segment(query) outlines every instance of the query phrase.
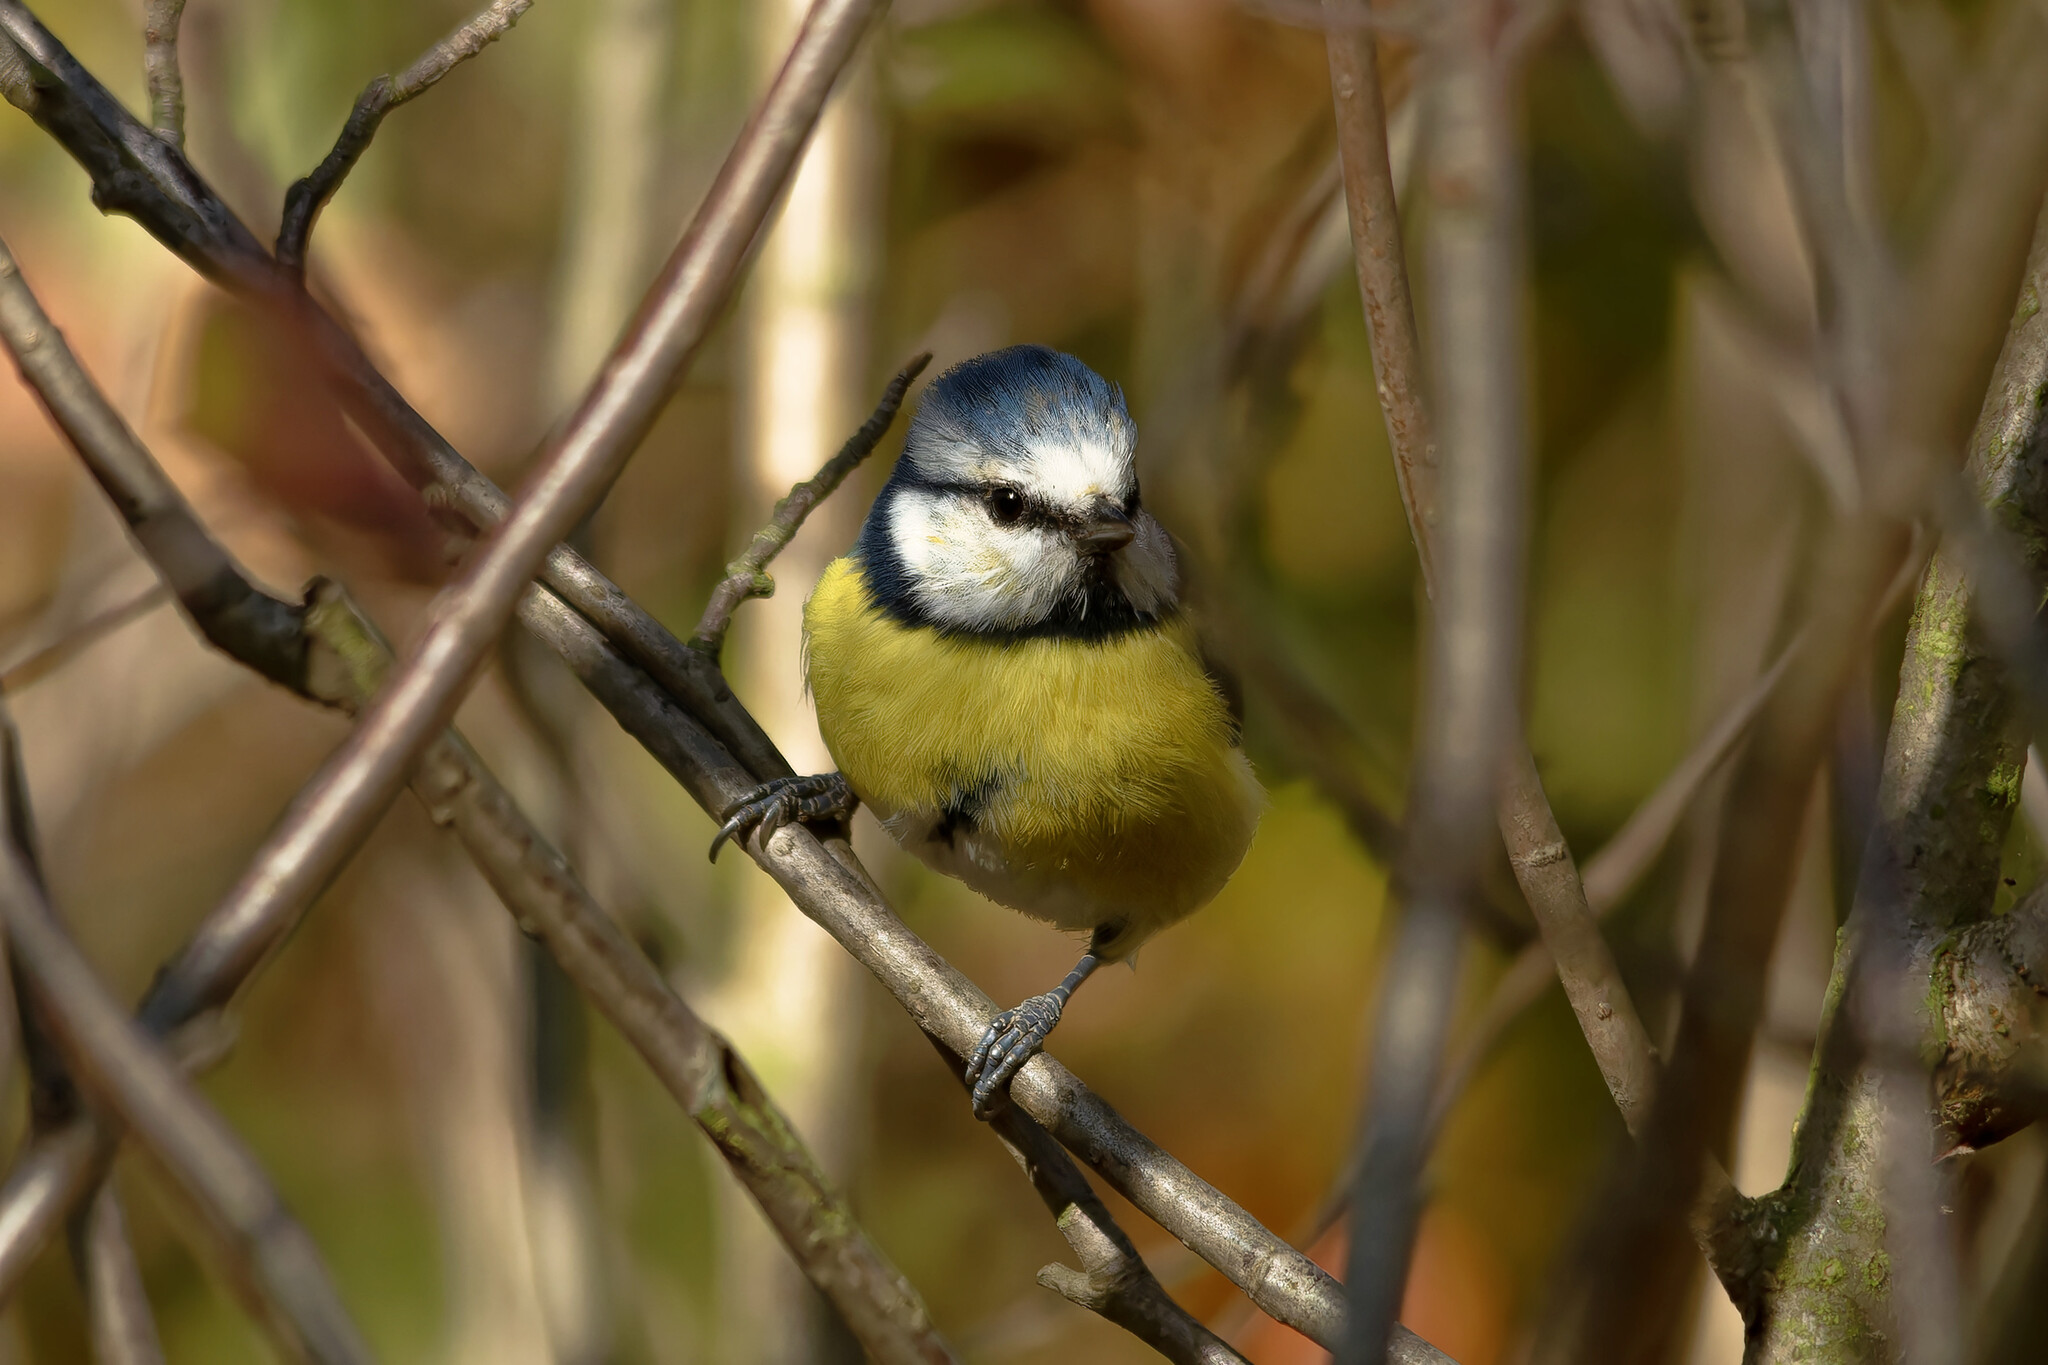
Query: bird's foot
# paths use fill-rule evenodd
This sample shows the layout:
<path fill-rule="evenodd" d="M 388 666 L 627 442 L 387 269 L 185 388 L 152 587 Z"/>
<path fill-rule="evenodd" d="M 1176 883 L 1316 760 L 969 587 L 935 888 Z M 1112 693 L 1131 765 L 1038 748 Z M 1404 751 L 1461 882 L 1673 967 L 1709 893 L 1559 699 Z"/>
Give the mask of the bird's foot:
<path fill-rule="evenodd" d="M 743 842 L 757 830 L 764 840 L 791 822 L 811 823 L 848 818 L 860 803 L 842 773 L 831 773 L 781 777 L 762 785 L 722 812 L 723 822 L 709 849 L 709 856 L 714 862 L 722 846 L 731 839 Z"/>
<path fill-rule="evenodd" d="M 994 1017 L 968 1061 L 964 1077 L 972 1089 L 972 1108 L 977 1117 L 987 1119 L 993 1110 L 998 1092 L 1005 1092 L 1011 1079 L 1033 1056 L 1037 1055 L 1061 1018 L 1067 992 L 1056 991 L 1034 996 Z"/>

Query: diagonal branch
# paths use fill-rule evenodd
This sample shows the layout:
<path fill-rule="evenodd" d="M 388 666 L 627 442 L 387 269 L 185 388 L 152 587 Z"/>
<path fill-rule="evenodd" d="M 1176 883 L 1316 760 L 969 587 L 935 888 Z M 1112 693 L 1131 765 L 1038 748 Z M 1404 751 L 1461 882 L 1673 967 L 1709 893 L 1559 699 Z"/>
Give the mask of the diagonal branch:
<path fill-rule="evenodd" d="M 745 600 L 772 595 L 776 585 L 766 571 L 768 563 L 788 545 L 806 518 L 871 454 L 893 421 L 910 386 L 932 359 L 930 352 L 922 352 L 910 361 L 891 379 L 872 414 L 812 478 L 798 484 L 775 506 L 768 525 L 755 534 L 747 549 L 727 566 L 725 575 L 715 587 L 690 643 L 716 660 L 735 611 Z"/>
<path fill-rule="evenodd" d="M 291 804 L 221 908 L 216 921 L 236 936 L 198 937 L 157 982 L 156 1007 L 185 1007 L 196 986 L 219 976 L 219 955 L 245 949 L 244 926 L 276 926 L 263 940 L 274 941 L 351 856 L 394 800 L 416 758 L 449 721 L 472 676 L 553 548 L 593 508 L 629 458 L 729 297 L 749 248 L 791 174 L 832 84 L 877 8 L 876 0 L 817 0 L 759 111 L 741 135 L 656 284 L 574 415 L 544 449 L 525 495 L 437 602 L 413 655 Z"/>
<path fill-rule="evenodd" d="M 259 591 L 202 528 L 188 506 L 84 371 L 21 277 L 18 264 L 0 240 L 0 334 L 22 375 L 58 427 L 80 452 L 97 481 L 108 492 L 145 555 L 159 567 L 165 582 L 210 640 L 231 656 L 244 660 L 273 681 L 295 690 L 303 688 L 306 651 L 296 608 Z"/>
<path fill-rule="evenodd" d="M 0 909 L 14 957 L 31 987 L 39 1017 L 64 1055 L 70 1073 L 127 1126 L 134 1137 L 163 1165 L 224 1239 L 241 1293 L 253 1313 L 289 1356 L 323 1365 L 354 1365 L 371 1359 L 309 1236 L 285 1208 L 252 1154 L 190 1084 L 162 1046 L 140 1031 L 97 978 L 55 917 L 21 848 L 11 837 L 0 848 Z"/>
<path fill-rule="evenodd" d="M 380 374 L 347 333 L 288 280 L 188 165 L 150 137 L 154 152 L 125 160 L 133 120 L 16 0 L 0 0 L 0 32 L 28 59 L 24 79 L 12 80 L 0 59 L 0 89 L 25 107 L 95 178 L 100 203 L 127 213 L 207 277 L 300 330 L 354 421 L 436 508 L 484 531 L 500 521 L 510 500 L 448 445 Z M 765 779 L 791 771 L 786 761 L 733 694 L 713 662 L 685 646 L 572 550 L 558 545 L 549 553 L 544 580 L 551 592 L 529 594 L 519 606 L 521 623 L 563 657 L 605 708 L 708 810 L 723 809 Z M 1345 1305 L 1335 1280 L 1144 1136 L 1050 1057 L 1041 1054 L 1012 1083 L 1012 1098 L 1109 1184 L 1244 1290 L 1267 1313 L 1329 1347 L 1340 1335 Z M 991 1001 L 907 929 L 853 862 L 850 849 L 787 830 L 756 855 L 798 903 L 884 984 L 922 1028 L 959 1057 L 972 1048 L 995 1009 Z M 219 979 L 200 972 L 190 983 L 194 999 L 232 991 L 231 967 L 257 959 L 282 926 L 242 922 L 231 935 L 257 940 L 216 953 Z M 54 1203 L 49 1174 L 66 1172 L 41 1156 L 19 1185 L 18 1195 Z M 1446 1359 L 1410 1333 L 1397 1332 L 1391 1357 L 1411 1365 Z M 0 1235 L 0 1271 L 18 1262 L 23 1243 Z M 19 1209 L 5 1198 L 0 1189 L 0 1231 Z"/>
<path fill-rule="evenodd" d="M 506 34 L 535 0 L 493 0 L 395 77 L 387 73 L 374 79 L 359 96 L 331 150 L 308 176 L 294 183 L 288 190 L 276 250 L 277 260 L 289 269 L 302 271 L 309 237 L 316 217 L 369 146 L 381 122 L 391 110 L 430 89 L 459 64 L 480 54 L 492 42 Z"/>
<path fill-rule="evenodd" d="M 1248 1365 L 1243 1358 L 1168 1295 L 1075 1163 L 1055 1139 L 1013 1104 L 993 1113 L 989 1124 L 1038 1193 L 1082 1267 L 1078 1270 L 1056 1262 L 1042 1268 L 1037 1278 L 1040 1285 L 1120 1326 L 1177 1365 Z M 943 1047 L 937 1048 L 944 1065 L 959 1078 L 959 1062 Z"/>
<path fill-rule="evenodd" d="M 450 729 L 434 740 L 411 777 L 413 789 L 439 824 L 452 825 L 514 918 L 544 941 L 577 984 L 620 1029 L 724 1155 L 803 1268 L 877 1360 L 913 1365 L 952 1360 L 912 1288 L 874 1245 L 743 1061 L 682 1002 L 595 902 L 459 735 Z M 35 318 L 39 341 L 30 380 L 117 505 L 148 505 L 185 532 L 177 543 L 206 568 L 205 583 L 234 579 L 241 591 L 184 601 L 202 627 L 219 602 L 262 597 L 206 533 L 174 487 L 71 356 L 17 273 L 0 272 L 0 336 L 18 348 L 20 319 Z M 372 697 L 390 665 L 389 649 L 338 589 L 322 583 L 290 618 L 304 663 L 294 691 L 353 712 Z M 112 1139 L 104 1132 L 98 1147 L 69 1138 L 50 1146 L 86 1174 L 74 1189 L 95 1176 Z M 234 652 L 246 639 L 209 633 L 225 652 L 254 668 L 255 662 Z M 163 1030 L 185 1020 L 145 1004 L 145 1013 Z M 32 1207 L 53 1224 L 52 1205 Z M 167 579 L 173 569 L 150 554 Z M 225 1000 L 236 982 L 212 993 Z M 0 263 L 12 264 L 0 242 Z"/>

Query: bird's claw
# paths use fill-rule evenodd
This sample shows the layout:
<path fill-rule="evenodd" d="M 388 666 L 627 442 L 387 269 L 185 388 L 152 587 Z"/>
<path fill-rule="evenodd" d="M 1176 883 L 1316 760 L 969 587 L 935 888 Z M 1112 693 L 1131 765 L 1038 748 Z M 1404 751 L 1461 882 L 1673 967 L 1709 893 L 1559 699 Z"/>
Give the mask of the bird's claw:
<path fill-rule="evenodd" d="M 1038 1054 L 1061 1017 L 1065 1001 L 1058 992 L 1050 992 L 1027 999 L 1014 1008 L 1001 1012 L 992 1020 L 967 1063 L 965 1079 L 972 1088 L 972 1108 L 977 1117 L 986 1119 L 993 1110 L 997 1093 L 1006 1091 L 1010 1079 L 1034 1056 Z"/>
<path fill-rule="evenodd" d="M 723 822 L 710 847 L 709 856 L 713 862 L 727 841 L 744 841 L 758 830 L 764 840 L 791 822 L 809 823 L 850 817 L 859 802 L 841 773 L 835 773 L 782 777 L 760 786 L 723 811 Z"/>

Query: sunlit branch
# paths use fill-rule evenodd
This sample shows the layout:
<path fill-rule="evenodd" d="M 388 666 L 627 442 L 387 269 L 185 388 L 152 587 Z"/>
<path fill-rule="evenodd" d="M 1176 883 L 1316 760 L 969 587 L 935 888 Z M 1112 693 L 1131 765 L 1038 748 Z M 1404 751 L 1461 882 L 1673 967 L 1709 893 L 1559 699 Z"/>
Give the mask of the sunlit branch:
<path fill-rule="evenodd" d="M 11 82 L 0 61 L 0 85 L 92 173 L 102 203 L 129 214 L 207 277 L 301 330 L 350 417 L 437 509 L 484 531 L 500 522 L 510 501 L 413 410 L 338 325 L 297 290 L 185 162 L 138 126 L 16 0 L 0 0 L 0 30 L 30 58 L 36 83 Z M 714 662 L 683 644 L 572 551 L 559 545 L 550 550 L 543 579 L 552 592 L 529 594 L 520 605 L 521 623 L 562 655 L 597 698 L 708 810 L 720 809 L 789 766 L 728 687 Z M 1340 1335 L 1345 1305 L 1335 1280 L 1140 1133 L 1047 1055 L 1027 1064 L 1011 1088 L 1012 1099 L 1114 1188 L 1247 1292 L 1260 1309 L 1329 1347 Z M 909 932 L 854 863 L 845 845 L 823 846 L 802 831 L 785 831 L 757 855 L 805 911 L 876 975 L 924 1030 L 959 1056 L 972 1048 L 995 1009 L 991 1001 Z M 1397 1333 L 1391 1358 L 1410 1363 L 1445 1359 L 1411 1333 Z M 0 1269 L 16 1246 L 4 1238 L 13 1209 L 0 1197 Z M 130 127 L 151 145 L 138 153 Z"/>
<path fill-rule="evenodd" d="M 303 269 L 309 236 L 316 217 L 369 146 L 381 122 L 391 110 L 430 89 L 459 64 L 480 54 L 489 44 L 505 34 L 532 5 L 534 0 L 495 0 L 448 35 L 397 76 L 380 75 L 360 94 L 331 150 L 308 176 L 294 183 L 288 191 L 276 248 L 277 261 L 292 269 Z"/>
<path fill-rule="evenodd" d="M 563 856 L 549 844 L 460 735 L 450 729 L 431 745 L 412 776 L 412 788 L 437 824 L 452 828 L 503 904 L 525 931 L 539 939 L 595 1008 L 613 1023 L 712 1142 L 766 1215 L 798 1263 L 874 1359 L 904 1365 L 953 1360 L 913 1288 L 869 1240 L 846 1203 L 741 1057 L 686 1004 L 583 886 Z M 374 696 L 391 664 L 389 649 L 338 590 L 326 588 L 309 611 L 308 630 L 341 661 L 347 706 L 358 707 Z"/>
<path fill-rule="evenodd" d="M 726 1157 L 799 1263 L 876 1359 L 902 1365 L 951 1361 L 915 1293 L 876 1248 L 740 1058 L 690 1011 L 602 911 L 466 744 L 452 729 L 435 739 L 412 776 L 412 787 L 439 823 L 452 825 L 515 919 L 542 938 L 575 982 L 619 1027 Z M 179 537 L 144 540 L 145 551 L 168 580 L 174 575 L 164 544 L 181 552 L 210 590 L 190 609 L 200 621 L 213 601 L 245 602 L 263 596 L 208 536 L 181 496 L 63 346 L 19 275 L 0 269 L 0 335 L 17 348 L 33 324 L 25 372 L 76 442 L 96 441 L 81 452 L 116 505 L 150 509 L 143 525 L 175 524 Z M 388 670 L 389 651 L 337 588 L 320 584 L 306 609 L 281 618 L 306 635 L 293 652 L 302 662 L 293 689 L 315 701 L 354 711 L 368 701 Z M 67 1137 L 51 1149 L 84 1174 L 76 1182 L 44 1181 L 44 1185 L 82 1190 L 103 1163 L 100 1150 Z M 61 1209 L 46 1201 L 23 1208 L 36 1218 L 15 1220 L 1 1245 L 42 1240 Z M 162 1032 L 176 1027 L 191 1016 L 153 994 L 144 1014 Z M 276 646 L 278 641 L 209 633 L 224 650 L 253 669 L 260 665 L 235 649 Z M 240 986 L 239 976 L 191 998 L 223 1002 Z M 259 958 L 246 953 L 222 958 L 244 974 Z M 0 267 L 12 264 L 0 244 Z"/>

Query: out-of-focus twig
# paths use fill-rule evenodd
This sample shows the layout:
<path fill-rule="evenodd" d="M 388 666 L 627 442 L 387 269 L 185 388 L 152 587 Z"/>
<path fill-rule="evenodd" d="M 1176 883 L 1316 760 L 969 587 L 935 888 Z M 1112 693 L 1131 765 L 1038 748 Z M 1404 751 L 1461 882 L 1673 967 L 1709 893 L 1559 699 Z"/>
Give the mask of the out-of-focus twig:
<path fill-rule="evenodd" d="M 175 147 L 182 148 L 184 139 L 185 103 L 179 62 L 178 41 L 179 28 L 186 0 L 145 0 L 144 61 L 150 103 L 152 129 L 158 137 Z"/>
<path fill-rule="evenodd" d="M 93 615 L 61 636 L 25 655 L 19 661 L 0 666 L 0 694 L 18 691 L 45 676 L 106 635 L 145 615 L 175 595 L 160 579 L 141 593 Z"/>
<path fill-rule="evenodd" d="M 87 1292 L 87 1310 L 96 1365 L 163 1365 L 164 1356 L 119 1199 L 111 1183 L 102 1187 L 75 1233 L 77 1244 L 75 1255 Z"/>
<path fill-rule="evenodd" d="M 275 940 L 350 857 L 395 798 L 417 756 L 446 725 L 477 667 L 507 624 L 547 555 L 596 504 L 632 453 L 733 290 L 747 251 L 791 173 L 832 85 L 878 7 L 876 0 L 820 0 L 807 17 L 773 86 L 737 143 L 643 306 L 574 415 L 542 452 L 523 498 L 438 601 L 417 648 L 279 820 L 213 920 L 219 933 L 197 936 L 156 982 L 156 1006 L 194 1013 L 195 989 L 223 978 L 219 957 Z M 256 924 L 277 926 L 274 933 L 251 934 Z"/>
<path fill-rule="evenodd" d="M 162 1047 L 139 1030 L 96 977 L 51 911 L 23 852 L 11 837 L 0 848 L 0 917 L 4 917 L 12 952 L 34 992 L 35 1008 L 77 1081 L 126 1124 L 134 1138 L 166 1168 L 219 1234 L 233 1262 L 237 1286 L 253 1312 L 289 1356 L 327 1365 L 356 1365 L 371 1358 L 333 1286 L 315 1245 L 281 1202 L 252 1154 L 194 1089 Z"/>
<path fill-rule="evenodd" d="M 1421 356 L 1388 151 L 1373 39 L 1361 32 L 1329 35 L 1328 48 L 1358 281 L 1366 315 L 1383 415 L 1427 590 L 1435 596 L 1434 544 L 1440 532 L 1439 481 L 1432 413 L 1425 400 Z M 1587 900 L 1587 894 L 1527 747 L 1517 734 L 1501 754 L 1498 823 L 1512 867 L 1610 1093 L 1632 1130 L 1639 1124 L 1656 1081 L 1654 1052 Z M 1472 165 L 1431 174 L 1456 203 L 1506 201 L 1510 192 L 1471 178 L 1488 170 Z M 1481 386 L 1444 402 L 1519 402 Z M 1474 364 L 1477 352 L 1444 348 L 1444 367 Z M 1449 386 L 1455 377 L 1443 372 L 1437 382 Z"/>
<path fill-rule="evenodd" d="M 1559 1359 L 1633 1352 L 1670 1329 L 1653 1310 L 1692 1269 L 1676 1228 L 1695 1190 L 1698 1153 L 1727 1148 L 1764 999 L 1763 975 L 1787 902 L 1808 795 L 1831 741 L 1838 699 L 1866 653 L 1870 616 L 1910 549 L 1902 518 L 1920 512 L 1928 473 L 1954 445 L 1950 422 L 1977 381 L 1967 359 L 2009 307 L 2017 254 L 2012 243 L 2036 217 L 2048 168 L 2048 92 L 2027 76 L 2042 50 L 2038 15 L 1997 56 L 2000 98 L 1921 245 L 1921 256 L 1894 300 L 1886 272 L 1872 269 L 1840 225 L 1840 195 L 1830 183 L 1802 185 L 1801 207 L 1834 216 L 1811 233 L 1834 294 L 1856 293 L 1855 320 L 1885 319 L 1880 365 L 1854 355 L 1836 358 L 1840 402 L 1869 492 L 1866 504 L 1830 531 L 1807 589 L 1808 642 L 1804 657 L 1770 702 L 1731 782 L 1727 824 L 1716 857 L 1700 945 L 1683 991 L 1678 1033 L 1643 1158 L 1613 1193 L 1618 1218 L 1589 1249 L 1582 1280 L 1598 1304 L 1577 1329 L 1556 1333 Z M 1696 47 L 1755 84 L 1740 4 L 1716 3 L 1693 8 Z M 1734 1203 L 1720 1229 L 1735 1238 L 1759 1204 Z M 1790 173 L 1812 178 L 1820 157 L 1785 156 Z M 1822 1142 L 1819 1130 L 1801 1121 L 1801 1143 Z M 1793 110 L 1805 92 L 1789 90 L 1779 104 Z"/>
<path fill-rule="evenodd" d="M 83 370 L 21 276 L 17 261 L 0 241 L 0 336 L 26 381 L 112 499 L 136 539 L 199 628 L 221 649 L 289 688 L 303 685 L 306 652 L 296 608 L 260 591 L 205 532 L 181 496 Z"/>
<path fill-rule="evenodd" d="M 758 531 L 744 552 L 727 565 L 724 577 L 716 584 L 690 643 L 717 658 L 737 607 L 750 598 L 770 596 L 776 587 L 766 567 L 789 543 L 810 513 L 844 481 L 873 451 L 893 421 L 910 386 L 933 358 L 927 351 L 912 358 L 889 382 L 872 413 L 812 478 L 796 485 L 775 507 L 768 524 Z"/>
<path fill-rule="evenodd" d="M 439 823 L 451 824 L 514 916 L 543 939 L 590 998 L 614 1020 L 726 1157 L 801 1265 L 876 1359 L 904 1365 L 951 1361 L 914 1292 L 874 1246 L 742 1060 L 669 990 L 659 975 L 585 892 L 560 855 L 540 835 L 460 737 L 450 729 L 435 739 L 412 776 L 413 788 Z M 258 594 L 204 531 L 148 451 L 139 444 L 69 354 L 44 342 L 32 379 L 57 402 L 98 414 L 100 423 L 67 426 L 94 432 L 119 458 L 83 451 L 116 504 L 150 505 L 185 529 L 187 556 L 210 568 L 205 582 L 218 584 L 222 565 L 242 586 L 232 600 Z M 303 696 L 354 711 L 371 698 L 390 664 L 388 648 L 335 587 L 322 584 L 294 620 L 320 648 L 298 650 L 307 660 L 296 688 Z M 0 331 L 12 342 L 9 304 L 47 322 L 17 274 L 0 283 Z M 185 1021 L 159 1003 L 144 1015 L 162 1031 Z M 62 1150 L 90 1172 L 93 1152 L 85 1145 L 68 1145 Z M 205 998 L 226 998 L 237 982 L 223 982 Z"/>
<path fill-rule="evenodd" d="M 2016 310 L 1971 443 L 1966 475 L 1976 503 L 1926 571 L 1909 630 L 1873 830 L 1835 969 L 1789 1179 L 1744 1226 L 1742 1273 L 1722 1275 L 1772 1361 L 1814 1342 L 1846 1349 L 1865 1341 L 1886 1341 L 1882 1359 L 1918 1358 L 1953 1341 L 1911 1351 L 1915 1333 L 1954 1311 L 1942 1286 L 1941 1232 L 1901 1239 L 1934 1193 L 1920 1186 L 1928 1157 L 1938 1153 L 1927 1125 L 1925 1056 L 1935 1054 L 1941 1140 L 1950 1150 L 1994 1142 L 2039 1112 L 2024 1075 L 2029 1012 L 2044 954 L 2043 903 L 2037 895 L 1994 922 L 1991 913 L 2006 837 L 2017 808 L 2031 712 L 2039 708 L 2040 684 L 2012 677 L 2038 662 L 2033 582 L 2048 568 L 2048 432 L 2038 396 L 2048 387 L 2048 321 L 2039 314 L 2038 293 L 2048 286 L 2048 205 L 2044 205 Z M 1894 1268 L 1882 1282 L 1830 1283 L 1820 1271 L 1827 1263 L 1866 1263 L 1877 1256 Z M 1980 518 L 1986 537 L 2026 547 L 2003 581 L 2003 544 L 1982 545 L 1967 524 Z M 1876 1225 L 1841 1208 L 1860 1194 L 1874 1196 L 1887 1214 Z"/>
<path fill-rule="evenodd" d="M 382 120 L 391 110 L 430 89 L 459 64 L 480 54 L 489 44 L 505 34 L 532 5 L 534 0 L 493 0 L 396 76 L 385 74 L 374 79 L 359 96 L 331 150 L 308 176 L 294 183 L 288 191 L 276 248 L 277 260 L 288 268 L 303 269 L 308 240 L 316 217 L 369 146 Z"/>
<path fill-rule="evenodd" d="M 437 824 L 452 828 L 500 899 L 526 932 L 540 939 L 589 1000 L 619 1029 L 686 1112 L 697 1122 L 760 1206 L 804 1271 L 875 1360 L 907 1365 L 953 1360 L 913 1288 L 873 1245 L 846 1204 L 742 1058 L 683 1001 L 584 888 L 562 855 L 541 835 L 461 736 L 449 729 L 428 748 L 410 785 Z M 392 661 L 388 648 L 338 590 L 321 590 L 309 612 L 308 631 L 342 661 L 346 706 L 361 707 L 376 693 Z"/>
<path fill-rule="evenodd" d="M 1420 1213 L 1430 1100 L 1437 1083 L 1461 954 L 1461 906 L 1477 893 L 1497 783 L 1518 730 L 1514 679 L 1519 676 L 1527 508 L 1519 334 L 1518 212 L 1509 113 L 1490 38 L 1490 8 L 1479 0 L 1453 0 L 1432 21 L 1424 99 L 1432 121 L 1427 167 L 1432 203 L 1429 242 L 1443 473 L 1433 545 L 1437 586 L 1408 806 L 1407 840 L 1397 874 L 1406 904 L 1378 1000 L 1360 1170 L 1351 1210 L 1347 1283 L 1352 1309 L 1338 1358 L 1344 1365 L 1366 1365 L 1383 1357 L 1401 1300 Z M 1381 119 L 1371 166 L 1347 158 L 1347 176 L 1377 176 L 1393 201 Z M 1392 431 L 1398 453 L 1421 433 Z M 1380 310 L 1381 335 L 1404 321 Z M 1541 865 L 1569 858 L 1560 840 Z M 1362 281 L 1385 275 L 1376 262 L 1360 269 Z M 1432 526 L 1424 503 L 1419 528 Z"/>
<path fill-rule="evenodd" d="M 352 419 L 431 503 L 483 531 L 502 520 L 510 499 L 449 446 L 381 375 L 346 332 L 289 281 L 190 166 L 142 129 L 17 0 L 1 0 L 0 88 L 89 170 L 101 204 L 129 214 L 207 277 L 301 330 Z M 732 693 L 714 662 L 683 644 L 573 551 L 559 544 L 547 555 L 545 592 L 529 593 L 519 607 L 521 624 L 561 655 L 596 698 L 708 810 L 723 809 L 767 778 L 790 772 L 788 763 Z M 1341 1334 L 1345 1303 L 1335 1280 L 1138 1131 L 1047 1054 L 1027 1065 L 1011 1085 L 1011 1099 L 1140 1209 L 1242 1288 L 1263 1311 L 1329 1347 Z M 960 1057 L 974 1046 L 995 1009 L 991 1001 L 905 927 L 840 841 L 825 845 L 798 829 L 749 850 L 799 905 L 881 981 L 922 1029 Z M 1399 1332 L 1389 1357 L 1413 1365 L 1445 1358 L 1411 1333 Z M 21 1242 L 6 1235 L 19 1206 L 8 1203 L 0 1188 L 0 1270 L 22 1254 Z M 755 119 L 788 132 L 786 103 Z M 258 943 L 246 960 L 240 950 L 217 955 L 229 967 L 261 957 Z M 36 1198 L 43 1186 L 29 1182 L 19 1193 Z M 260 939 L 266 926 L 242 925 Z"/>

